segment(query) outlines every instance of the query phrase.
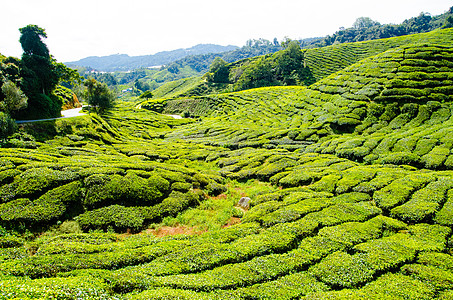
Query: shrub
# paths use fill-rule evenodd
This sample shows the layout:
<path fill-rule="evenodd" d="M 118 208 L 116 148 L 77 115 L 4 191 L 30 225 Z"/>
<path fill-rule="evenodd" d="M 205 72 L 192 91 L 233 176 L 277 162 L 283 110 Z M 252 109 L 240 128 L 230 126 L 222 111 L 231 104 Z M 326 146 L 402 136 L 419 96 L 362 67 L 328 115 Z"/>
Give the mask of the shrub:
<path fill-rule="evenodd" d="M 126 231 L 127 229 L 138 230 L 143 226 L 144 218 L 138 208 L 134 207 L 126 207 L 118 205 L 112 205 L 89 211 L 82 214 L 77 217 L 77 222 L 79 223 L 83 230 L 96 229 L 101 229 L 106 230 L 110 227 L 119 231 Z"/>
<path fill-rule="evenodd" d="M 400 300 L 407 299 L 434 299 L 435 289 L 429 284 L 416 279 L 412 277 L 401 274 L 386 273 L 367 285 L 360 289 L 360 293 L 356 297 L 374 299 L 396 299 Z"/>
<path fill-rule="evenodd" d="M 453 269 L 453 258 L 451 255 L 443 253 L 431 252 L 423 252 L 418 255 L 417 262 L 419 264 L 432 266 L 446 270 L 452 271 Z"/>
<path fill-rule="evenodd" d="M 342 203 L 330 206 L 318 212 L 311 213 L 307 216 L 308 220 L 312 220 L 318 222 L 323 226 L 331 226 L 340 224 L 344 222 L 357 221 L 364 221 L 367 219 L 377 215 L 382 212 L 379 208 L 367 202 L 360 202 L 356 203 Z"/>
<path fill-rule="evenodd" d="M 351 288 L 356 287 L 361 284 L 368 281 L 373 278 L 374 272 L 373 268 L 368 263 L 364 254 L 349 255 L 349 254 L 342 252 L 335 252 L 329 255 L 318 264 L 310 268 L 308 272 L 316 276 L 321 281 L 326 283 L 330 286 L 344 288 Z"/>
<path fill-rule="evenodd" d="M 412 195 L 411 199 L 401 206 L 396 207 L 391 210 L 391 215 L 407 222 L 420 222 L 424 220 L 430 220 L 439 209 L 440 205 L 444 203 L 447 190 L 453 188 L 453 181 L 449 178 L 442 177 L 435 181 L 430 183 L 424 188 L 417 191 Z"/>
<path fill-rule="evenodd" d="M 450 153 L 450 149 L 442 146 L 435 146 L 430 152 L 421 157 L 421 161 L 424 165 L 426 168 L 433 169 L 438 169 L 443 166 L 443 165 L 447 158 Z"/>
<path fill-rule="evenodd" d="M 23 222 L 29 225 L 49 225 L 58 220 L 62 220 L 70 218 L 81 212 L 80 200 L 82 197 L 81 182 L 74 182 L 59 187 L 49 191 L 37 199 L 38 200 L 31 201 L 27 199 L 19 199 L 0 205 L 0 219 L 3 221 L 9 221 L 14 223 L 19 222 Z"/>
<path fill-rule="evenodd" d="M 378 191 L 374 192 L 373 197 L 376 202 L 378 206 L 384 209 L 389 209 L 401 204 L 409 200 L 409 196 L 416 190 L 422 187 L 429 182 L 434 180 L 434 176 L 430 174 L 410 174 L 403 178 L 394 181 L 385 187 Z"/>
<path fill-rule="evenodd" d="M 312 276 L 309 275 L 304 272 L 296 273 L 284 276 L 277 279 L 263 283 L 253 285 L 248 287 L 236 289 L 231 295 L 227 293 L 225 299 L 235 299 L 233 298 L 229 298 L 236 295 L 242 299 L 244 298 L 251 299 L 292 299 L 317 292 L 328 290 L 328 286 L 317 280 Z M 225 293 L 220 292 L 217 295 L 221 298 Z"/>
<path fill-rule="evenodd" d="M 294 204 L 286 205 L 283 202 L 281 208 L 278 209 L 272 212 L 270 212 L 256 219 L 258 221 L 264 226 L 267 227 L 280 223 L 284 223 L 294 221 L 300 218 L 309 213 L 313 212 L 318 211 L 332 204 L 331 203 L 330 199 L 316 198 L 313 199 L 308 199 L 300 201 Z M 248 217 L 247 220 L 251 220 L 251 217 Z"/>
<path fill-rule="evenodd" d="M 405 225 L 389 218 L 378 216 L 363 223 L 355 222 L 350 222 L 330 227 L 325 227 L 319 230 L 318 235 L 343 244 L 350 246 L 373 239 L 376 239 L 382 236 L 384 230 L 387 230 L 386 234 L 393 230 L 394 231 L 405 228 Z"/>
<path fill-rule="evenodd" d="M 410 152 L 394 152 L 386 155 L 384 155 L 379 159 L 378 159 L 376 163 L 384 164 L 388 164 L 405 165 L 418 166 L 420 163 L 420 156 L 414 153 Z"/>
<path fill-rule="evenodd" d="M 169 186 L 169 182 L 158 175 L 153 175 L 146 179 L 140 177 L 133 173 L 127 173 L 126 176 L 114 175 L 110 176 L 102 174 L 89 176 L 85 179 L 86 193 L 84 204 L 87 207 L 100 207 L 107 204 L 136 205 L 149 205 L 156 204 L 168 192 Z"/>
<path fill-rule="evenodd" d="M 82 299 L 106 299 L 110 297 L 107 285 L 105 283 L 101 278 L 97 278 L 90 276 L 80 276 L 80 277 L 40 279 L 36 280 L 24 279 L 14 279 L 1 281 L 2 288 L 0 292 L 0 298 L 5 299 L 53 299 L 73 299 L 74 295 L 76 295 Z"/>
<path fill-rule="evenodd" d="M 352 190 L 355 186 L 364 181 L 368 181 L 374 177 L 376 173 L 376 171 L 370 168 L 355 167 L 342 172 L 342 178 L 338 181 L 335 189 L 336 193 L 344 193 Z"/>
<path fill-rule="evenodd" d="M 433 266 L 428 266 L 417 264 L 410 264 L 402 267 L 403 274 L 409 275 L 434 286 L 438 289 L 453 289 L 453 273 L 449 271 L 437 268 Z"/>
<path fill-rule="evenodd" d="M 421 139 L 419 139 L 415 148 L 414 153 L 420 156 L 422 156 L 430 152 L 437 143 L 438 141 L 437 139 L 423 138 Z"/>
<path fill-rule="evenodd" d="M 447 200 L 441 209 L 437 212 L 435 217 L 434 220 L 435 222 L 441 225 L 448 226 L 452 226 L 453 224 L 453 189 L 450 189 L 447 193 Z"/>
<path fill-rule="evenodd" d="M 15 179 L 11 184 L 2 186 L 0 189 L 0 195 L 3 199 L 3 201 L 8 201 L 16 197 L 36 197 L 53 188 L 59 185 L 79 179 L 79 175 L 76 173 L 68 170 L 64 171 L 56 170 L 45 167 L 41 168 L 31 168 L 26 170 L 19 175 Z"/>
<path fill-rule="evenodd" d="M 3 140 L 14 133 L 17 130 L 17 126 L 13 119 L 7 114 L 5 113 L 0 111 L 0 140 Z"/>
<path fill-rule="evenodd" d="M 313 182 L 318 180 L 322 178 L 322 174 L 315 171 L 296 169 L 292 171 L 287 175 L 280 179 L 278 183 L 284 187 L 293 187 L 312 184 Z"/>
<path fill-rule="evenodd" d="M 377 168 L 376 177 L 367 182 L 363 182 L 352 189 L 357 192 L 361 192 L 370 193 L 383 188 L 388 185 L 394 180 L 399 178 L 404 177 L 405 173 L 400 169 L 391 169 L 385 168 L 387 169 Z"/>

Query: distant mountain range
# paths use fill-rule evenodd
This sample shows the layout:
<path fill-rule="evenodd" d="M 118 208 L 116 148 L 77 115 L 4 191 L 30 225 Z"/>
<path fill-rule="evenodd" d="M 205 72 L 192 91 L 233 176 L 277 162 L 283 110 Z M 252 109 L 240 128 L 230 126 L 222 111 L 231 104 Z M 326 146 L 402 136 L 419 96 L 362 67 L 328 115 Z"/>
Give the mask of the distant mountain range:
<path fill-rule="evenodd" d="M 191 55 L 198 55 L 212 53 L 220 53 L 234 50 L 239 48 L 238 46 L 228 45 L 229 46 L 224 46 L 212 44 L 200 44 L 190 48 L 167 51 L 160 52 L 152 55 L 134 56 L 130 56 L 126 54 L 118 54 L 106 56 L 92 56 L 76 61 L 64 63 L 67 65 L 72 66 L 89 67 L 101 71 L 111 72 L 114 71 L 127 71 L 140 68 L 146 68 L 155 66 L 159 66 L 171 63 L 178 60 Z"/>

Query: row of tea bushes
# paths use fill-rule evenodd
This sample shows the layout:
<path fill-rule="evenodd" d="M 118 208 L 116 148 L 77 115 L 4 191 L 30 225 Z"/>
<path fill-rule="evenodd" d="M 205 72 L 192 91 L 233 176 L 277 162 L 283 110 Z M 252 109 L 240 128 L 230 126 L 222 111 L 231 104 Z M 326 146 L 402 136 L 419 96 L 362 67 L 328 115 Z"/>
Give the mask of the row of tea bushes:
<path fill-rule="evenodd" d="M 400 47 L 404 45 L 422 43 L 430 43 L 440 45 L 448 45 L 452 42 L 450 37 L 452 33 L 450 28 L 445 30 L 438 30 L 422 34 L 410 35 L 385 39 L 374 40 L 357 43 L 348 43 L 306 50 L 304 54 L 305 63 L 310 69 L 316 81 L 320 80 L 368 57 L 374 56 L 390 49 Z"/>
<path fill-rule="evenodd" d="M 418 171 L 414 168 L 409 167 L 381 166 L 359 166 L 337 157 L 324 154 L 304 154 L 281 151 L 277 152 L 248 149 L 241 149 L 232 152 L 226 157 L 219 160 L 218 164 L 223 167 L 221 172 L 227 176 L 242 174 L 246 175 L 242 179 L 258 178 L 269 181 L 278 186 L 289 187 L 281 190 L 262 194 L 251 201 L 252 208 L 243 218 L 244 222 L 252 221 L 258 222 L 265 227 L 284 222 L 294 221 L 308 213 L 322 210 L 333 205 L 343 205 L 349 203 L 372 200 L 387 215 L 408 222 L 436 222 L 447 225 L 451 223 L 448 219 L 451 209 L 450 192 L 453 188 L 452 174 L 448 171 L 436 173 L 432 171 Z M 270 174 L 265 177 L 261 174 Z"/>
<path fill-rule="evenodd" d="M 412 64 L 419 60 L 427 64 L 449 64 L 452 58 L 451 50 L 443 45 L 405 46 L 393 49 L 350 66 L 306 88 L 288 87 L 271 87 L 226 94 L 205 96 L 199 102 L 211 107 L 202 121 L 177 128 L 165 137 L 173 139 L 185 139 L 202 144 L 221 146 L 233 149 L 250 147 L 271 149 L 278 148 L 307 152 L 328 153 L 360 162 L 391 164 L 404 164 L 433 169 L 448 169 L 453 161 L 451 150 L 453 146 L 449 139 L 451 118 L 450 91 L 452 83 L 450 71 L 442 67 L 414 72 Z M 171 100 L 183 106 L 191 99 Z M 414 98 L 412 94 L 422 95 Z M 427 82 L 428 77 L 435 78 Z M 398 100 L 392 93 L 398 94 Z M 237 178 L 241 179 L 243 175 L 239 174 Z"/>
<path fill-rule="evenodd" d="M 394 299 L 398 300 L 409 299 L 434 299 L 435 291 L 430 285 L 406 275 L 389 273 L 379 277 L 377 280 L 359 289 L 344 289 L 340 291 L 328 291 L 328 287 L 311 276 L 304 273 L 295 273 L 281 278 L 277 280 L 262 284 L 258 284 L 248 288 L 240 288 L 234 291 L 196 292 L 188 290 L 165 288 L 160 288 L 152 289 L 136 294 L 127 295 L 126 299 L 134 300 L 149 299 L 174 299 L 201 300 L 226 299 L 230 300 L 243 299 L 300 299 L 309 300 L 332 299 Z M 443 292 L 438 299 L 446 300 L 451 296 L 451 292 Z"/>
<path fill-rule="evenodd" d="M 26 227 L 33 226 L 49 226 L 61 221 L 68 220 L 80 215 L 79 222 L 85 230 L 94 229 L 137 230 L 154 221 L 158 221 L 167 216 L 174 216 L 189 207 L 196 205 L 205 198 L 205 193 L 216 195 L 224 191 L 223 179 L 213 171 L 203 174 L 191 166 L 200 168 L 199 157 L 194 156 L 185 158 L 187 168 L 179 165 L 179 160 L 163 163 L 152 160 L 143 160 L 134 155 L 126 156 L 111 147 L 95 148 L 88 152 L 84 145 L 75 148 L 78 153 L 51 153 L 46 145 L 35 150 L 25 151 L 21 149 L 2 149 L 2 186 L 0 186 L 0 223 L 6 226 Z M 187 146 L 178 152 L 190 155 L 193 148 Z M 128 214 L 136 216 L 128 220 Z M 203 168 L 210 164 L 203 162 Z"/>
<path fill-rule="evenodd" d="M 101 279 L 93 277 L 83 276 L 85 277 L 57 278 L 32 280 L 24 278 L 25 279 L 8 279 L 0 281 L 0 299 L 4 300 L 13 299 L 24 299 L 24 300 L 39 299 L 120 299 L 112 296 L 105 282 Z"/>
<path fill-rule="evenodd" d="M 448 228 L 436 226 L 432 227 L 428 225 L 411 227 L 395 220 L 378 217 L 366 222 L 363 227 L 360 223 L 350 223 L 333 227 L 329 233 L 303 239 L 297 248 L 286 253 L 266 255 L 261 257 L 255 257 L 248 261 L 220 266 L 200 273 L 157 277 L 147 272 L 145 267 L 141 273 L 137 270 L 125 269 L 114 276 L 114 289 L 118 291 L 130 291 L 134 289 L 141 290 L 161 286 L 171 288 L 198 291 L 212 291 L 220 289 L 233 289 L 240 288 L 236 292 L 245 292 L 244 286 L 252 286 L 259 283 L 269 281 L 269 285 L 275 279 L 281 276 L 302 270 L 308 265 L 314 265 L 307 272 L 325 282 L 328 286 L 335 287 L 343 279 L 352 280 L 351 274 L 355 273 L 357 280 L 340 284 L 352 287 L 358 287 L 363 280 L 369 280 L 373 277 L 360 277 L 364 273 L 352 271 L 353 265 L 347 263 L 352 259 L 358 263 L 354 268 L 360 268 L 360 261 L 366 258 L 373 274 L 377 272 L 386 271 L 409 261 L 413 261 L 417 250 L 434 250 L 443 251 L 446 238 L 449 233 Z M 356 230 L 354 239 L 339 239 L 337 234 L 332 235 L 338 227 L 338 231 L 346 230 L 345 225 L 362 228 L 361 232 Z M 427 243 L 424 235 L 432 233 L 439 235 L 438 244 Z M 354 244 L 357 253 L 352 255 L 342 252 Z M 409 232 L 403 234 L 395 233 L 402 228 L 407 228 Z M 335 272 L 334 264 L 338 269 L 342 272 Z M 385 233 L 391 237 L 381 237 Z M 375 231 L 370 233 L 367 229 Z"/>
<path fill-rule="evenodd" d="M 31 278 L 52 277 L 59 273 L 87 269 L 101 269 L 114 270 L 128 266 L 139 265 L 145 266 L 161 257 L 161 261 L 168 261 L 179 253 L 186 253 L 186 256 L 196 256 L 196 253 L 187 253 L 189 249 L 201 248 L 213 244 L 227 245 L 231 243 L 243 244 L 259 231 L 257 224 L 244 224 L 244 225 L 232 227 L 220 232 L 208 232 L 201 236 L 195 236 L 191 237 L 181 236 L 162 238 L 156 238 L 152 235 L 143 234 L 117 240 L 119 236 L 109 233 L 69 234 L 48 239 L 44 237 L 36 242 L 36 254 L 23 253 L 20 259 L 5 259 L 0 265 L 3 273 L 20 277 L 26 276 Z M 255 244 L 249 249 L 260 249 Z M 23 248 L 10 248 L 14 250 Z M 246 240 L 241 242 L 241 238 Z"/>

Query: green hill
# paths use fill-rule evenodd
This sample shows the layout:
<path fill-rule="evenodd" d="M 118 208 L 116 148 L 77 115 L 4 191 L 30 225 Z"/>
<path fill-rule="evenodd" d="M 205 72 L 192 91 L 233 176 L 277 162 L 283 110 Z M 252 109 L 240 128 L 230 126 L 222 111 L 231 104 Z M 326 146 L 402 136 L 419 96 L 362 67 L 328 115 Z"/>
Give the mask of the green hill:
<path fill-rule="evenodd" d="M 0 298 L 141 299 L 451 299 L 453 295 L 452 241 L 453 183 L 452 100 L 453 29 L 446 29 L 420 35 L 306 51 L 304 58 L 317 82 L 309 86 L 268 87 L 230 93 L 156 99 L 139 103 L 133 108 L 124 103 L 104 116 L 92 114 L 79 118 L 29 124 L 4 142 L 0 154 Z M 196 79 L 173 83 L 162 95 L 172 96 L 196 83 Z M 250 198 L 249 207 L 239 207 L 238 200 L 245 196 Z M 192 118 L 175 119 L 159 113 L 184 115 Z M 192 233 L 171 236 L 171 231 Z"/>
<path fill-rule="evenodd" d="M 364 59 L 403 45 L 427 43 L 430 44 L 448 44 L 451 37 L 451 29 L 439 29 L 431 32 L 355 43 L 347 43 L 318 48 L 308 49 L 302 49 L 302 63 L 299 72 L 298 84 L 305 86 L 309 85 Z M 227 65 L 229 82 L 214 82 L 207 80 L 207 76 L 199 77 L 197 85 L 195 79 L 178 81 L 178 89 L 173 89 L 175 82 L 168 83 L 157 89 L 155 98 L 171 97 L 172 98 L 179 97 L 196 96 L 205 95 L 218 92 L 225 92 L 244 89 L 240 84 L 241 78 L 246 79 L 261 75 L 253 75 L 265 72 L 263 65 L 260 60 L 265 61 L 272 65 L 282 51 L 273 55 L 269 55 L 242 60 Z M 275 79 L 273 80 L 266 79 L 266 85 L 285 85 L 285 83 Z M 277 76 L 276 72 L 271 72 L 268 76 L 273 77 Z M 165 93 L 170 90 L 170 95 Z M 235 74 L 243 74 L 240 76 Z"/>

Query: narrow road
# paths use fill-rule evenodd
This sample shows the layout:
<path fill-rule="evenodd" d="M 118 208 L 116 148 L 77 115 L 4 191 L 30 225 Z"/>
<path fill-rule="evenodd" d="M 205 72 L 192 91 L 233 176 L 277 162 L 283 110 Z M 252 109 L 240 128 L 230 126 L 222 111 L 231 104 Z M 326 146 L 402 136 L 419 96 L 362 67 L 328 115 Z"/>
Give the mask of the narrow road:
<path fill-rule="evenodd" d="M 86 115 L 85 113 L 81 113 L 81 111 L 83 107 L 79 107 L 81 108 L 77 108 L 65 110 L 61 112 L 62 116 L 63 117 L 55 118 L 44 119 L 30 120 L 26 120 L 16 121 L 17 124 L 27 123 L 34 122 L 44 121 L 55 120 L 64 118 L 68 118 L 81 116 Z"/>

